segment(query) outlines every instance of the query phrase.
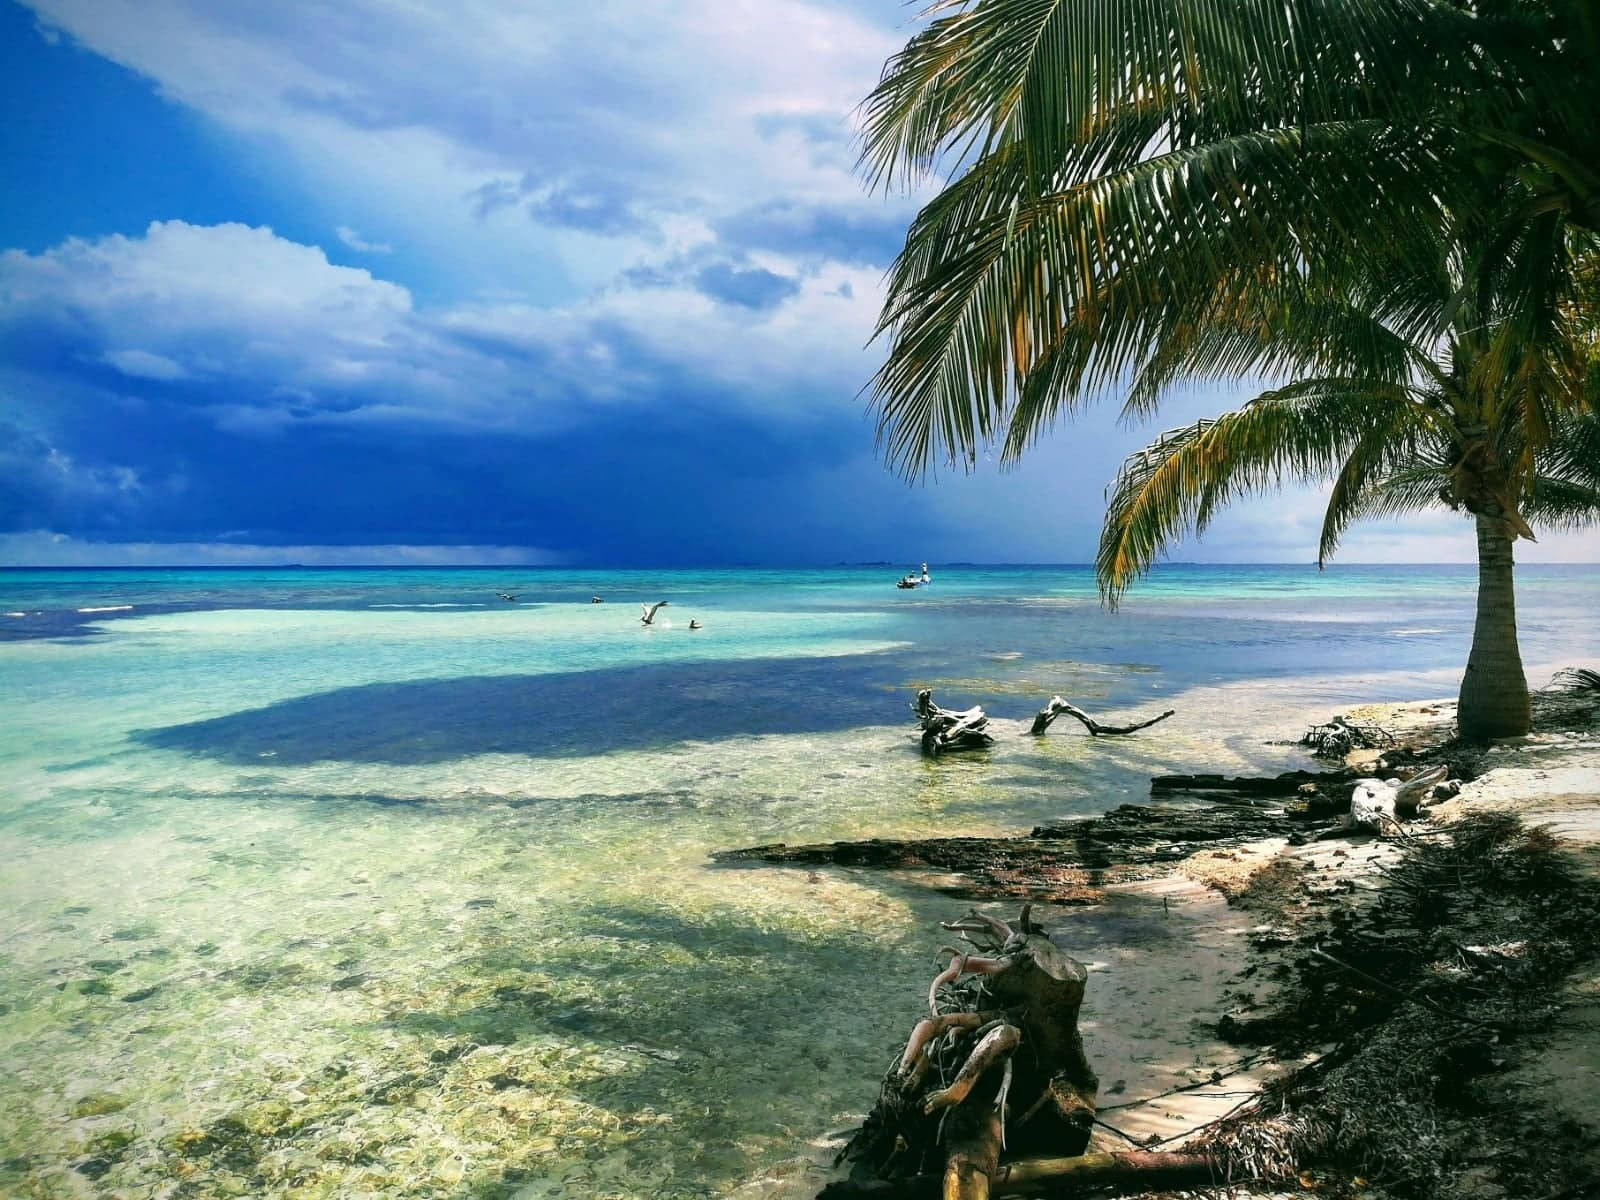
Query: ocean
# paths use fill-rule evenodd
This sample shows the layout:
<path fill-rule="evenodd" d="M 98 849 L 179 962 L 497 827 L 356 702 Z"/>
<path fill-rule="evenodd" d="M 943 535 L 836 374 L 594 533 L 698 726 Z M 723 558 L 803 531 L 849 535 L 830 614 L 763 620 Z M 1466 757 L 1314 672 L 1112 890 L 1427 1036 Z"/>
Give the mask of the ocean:
<path fill-rule="evenodd" d="M 879 873 L 714 867 L 712 851 L 764 842 L 1006 832 L 1143 799 L 1153 772 L 1284 769 L 1306 761 L 1290 742 L 1306 722 L 1365 701 L 1453 695 L 1472 631 L 1474 572 L 1468 567 L 1164 566 L 1108 613 L 1086 568 L 934 566 L 928 587 L 897 592 L 901 565 L 810 570 L 318 569 L 0 571 L 0 907 L 0 1196 L 586 1197 L 777 1196 L 825 1157 L 828 1134 L 866 1112 L 895 1041 L 915 1018 L 940 931 L 965 906 L 915 879 Z M 1593 661 L 1600 567 L 1520 567 L 1522 651 L 1535 687 L 1558 666 Z M 1113 986 L 1137 989 L 1137 956 L 1122 953 L 1138 914 L 1046 913 L 1096 969 L 1084 1015 L 1091 1056 Z M 991 752 L 932 761 L 919 754 L 908 705 L 920 686 L 948 706 L 985 705 L 1002 735 Z M 1056 692 L 1096 714 L 1178 714 L 1133 739 L 1091 740 L 1065 720 L 1040 740 L 1023 734 L 1030 715 Z M 669 602 L 645 628 L 639 605 Z"/>

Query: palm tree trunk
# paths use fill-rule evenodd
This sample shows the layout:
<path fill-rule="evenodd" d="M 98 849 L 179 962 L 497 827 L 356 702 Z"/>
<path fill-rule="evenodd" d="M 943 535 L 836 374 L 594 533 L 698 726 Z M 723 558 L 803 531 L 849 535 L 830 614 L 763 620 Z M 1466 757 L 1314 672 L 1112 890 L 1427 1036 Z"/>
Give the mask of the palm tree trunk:
<path fill-rule="evenodd" d="M 1530 700 L 1517 640 L 1513 571 L 1513 534 L 1504 521 L 1480 514 L 1476 516 L 1479 571 L 1476 619 L 1472 646 L 1459 694 L 1458 731 L 1462 738 L 1476 740 L 1524 735 L 1530 730 Z"/>

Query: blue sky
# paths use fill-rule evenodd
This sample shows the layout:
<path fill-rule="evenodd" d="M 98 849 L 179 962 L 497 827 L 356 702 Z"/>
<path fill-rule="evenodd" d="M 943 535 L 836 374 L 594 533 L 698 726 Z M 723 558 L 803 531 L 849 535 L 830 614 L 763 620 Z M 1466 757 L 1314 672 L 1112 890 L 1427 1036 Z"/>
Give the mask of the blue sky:
<path fill-rule="evenodd" d="M 1091 557 L 1104 487 L 1120 459 L 1153 431 L 1117 429 L 1113 402 L 1060 429 L 1016 472 L 979 471 L 909 488 L 880 465 L 860 388 L 878 362 L 870 339 L 885 271 L 919 196 L 867 196 L 853 172 L 851 112 L 915 20 L 897 0 L 725 0 L 519 4 L 473 0 L 288 0 L 270 5 L 192 0 L 0 0 L 0 155 L 9 185 L 0 197 L 0 562 L 382 560 L 680 563 L 899 560 L 1083 561 Z M 1317 495 L 1298 489 L 1230 515 L 1178 558 L 1305 561 L 1314 554 Z M 1468 559 L 1472 545 L 1463 521 L 1447 517 L 1361 532 L 1348 546 L 1351 559 Z M 1169 424 L 1247 398 L 1223 388 L 1179 399 L 1162 419 Z M 1533 558 L 1600 558 L 1594 536 L 1551 539 Z"/>

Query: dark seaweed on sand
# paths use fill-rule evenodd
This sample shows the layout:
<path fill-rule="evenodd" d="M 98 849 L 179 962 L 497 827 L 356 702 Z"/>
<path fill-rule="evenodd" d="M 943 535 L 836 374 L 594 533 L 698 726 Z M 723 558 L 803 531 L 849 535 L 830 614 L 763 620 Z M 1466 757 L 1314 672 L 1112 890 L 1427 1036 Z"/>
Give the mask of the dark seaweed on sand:
<path fill-rule="evenodd" d="M 1341 906 L 1293 960 L 1284 1005 L 1272 1022 L 1280 1044 L 1292 1048 L 1333 1047 L 1206 1135 L 1203 1143 L 1225 1154 L 1235 1178 L 1290 1179 L 1307 1168 L 1326 1171 L 1333 1195 L 1359 1177 L 1362 1188 L 1398 1198 L 1498 1195 L 1535 1197 L 1600 1194 L 1600 1185 L 1581 1151 L 1582 1130 L 1549 1127 L 1502 1079 L 1560 1011 L 1562 983 L 1573 970 L 1600 955 L 1600 884 L 1583 873 L 1544 827 L 1527 827 L 1513 814 L 1470 815 L 1444 832 L 1411 841 L 1386 887 L 1365 907 Z"/>

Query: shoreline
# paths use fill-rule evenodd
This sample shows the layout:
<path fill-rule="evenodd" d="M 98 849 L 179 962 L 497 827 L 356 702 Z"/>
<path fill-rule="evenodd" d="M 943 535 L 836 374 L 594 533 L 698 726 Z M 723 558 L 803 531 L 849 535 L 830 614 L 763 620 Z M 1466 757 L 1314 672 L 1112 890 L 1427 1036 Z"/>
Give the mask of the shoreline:
<path fill-rule="evenodd" d="M 1100 920 L 1126 924 L 1122 961 L 1092 961 L 1081 1031 L 1101 1081 L 1099 1117 L 1087 1152 L 1187 1148 L 1214 1134 L 1217 1124 L 1316 1059 L 1327 1047 L 1277 1048 L 1285 1036 L 1282 1009 L 1307 938 L 1366 909 L 1386 889 L 1407 842 L 1368 835 L 1291 844 L 1292 828 L 1263 837 L 1225 831 L 1219 839 L 1181 844 L 1185 852 L 1166 861 L 1150 856 L 1069 901 Z M 1424 811 L 1419 827 L 1444 836 L 1482 813 L 1513 812 L 1528 826 L 1548 825 L 1561 860 L 1577 862 L 1584 877 L 1600 881 L 1600 727 L 1588 698 L 1554 713 L 1545 692 L 1532 736 L 1478 750 L 1452 741 L 1453 701 L 1435 699 L 1366 704 L 1346 710 L 1349 716 L 1388 727 L 1399 745 L 1387 755 L 1415 764 L 1453 760 L 1452 778 L 1466 777 L 1459 794 Z M 1526 1090 L 1528 1079 L 1546 1084 L 1520 1103 L 1556 1126 L 1586 1130 L 1600 1146 L 1600 1078 L 1580 1065 L 1595 1058 L 1589 1023 L 1600 1010 L 1600 971 L 1592 959 L 1563 984 L 1571 1008 L 1531 1035 L 1508 1070 L 1506 1086 Z M 1009 842 L 1007 872 L 1026 879 L 1030 852 L 1044 856 L 1046 877 L 1060 870 L 1038 828 L 1030 838 L 948 839 L 948 844 L 873 842 L 787 848 L 792 862 L 848 861 L 854 851 L 866 865 L 910 867 L 912 878 L 953 895 L 977 898 L 979 908 L 1036 896 L 1024 886 L 989 897 L 937 873 L 937 853 Z M 749 1183 L 735 1195 L 798 1197 L 842 1176 L 813 1157 Z M 1059 907 L 1047 918 L 1057 943 L 1074 955 L 1072 907 Z M 1475 1195 L 1513 1197 L 1476 1166 Z M 1352 777 L 1371 771 L 1378 752 L 1356 751 L 1347 758 Z M 1589 1163 L 1579 1154 L 1571 1169 L 1600 1171 L 1600 1153 Z M 1101 827 L 1124 809 L 1073 823 Z M 1206 812 L 1204 804 L 1173 807 L 1168 815 Z M 1273 1194 L 1271 1185 L 1234 1184 L 1249 1193 Z M 1177 935 L 1148 936 L 1159 920 Z M 1245 808 L 1246 825 L 1261 820 L 1261 808 Z M 920 862 L 895 862 L 908 844 Z M 884 1017 L 886 1045 L 896 1031 L 894 1018 Z M 874 1083 L 862 1078 L 864 1100 Z"/>

